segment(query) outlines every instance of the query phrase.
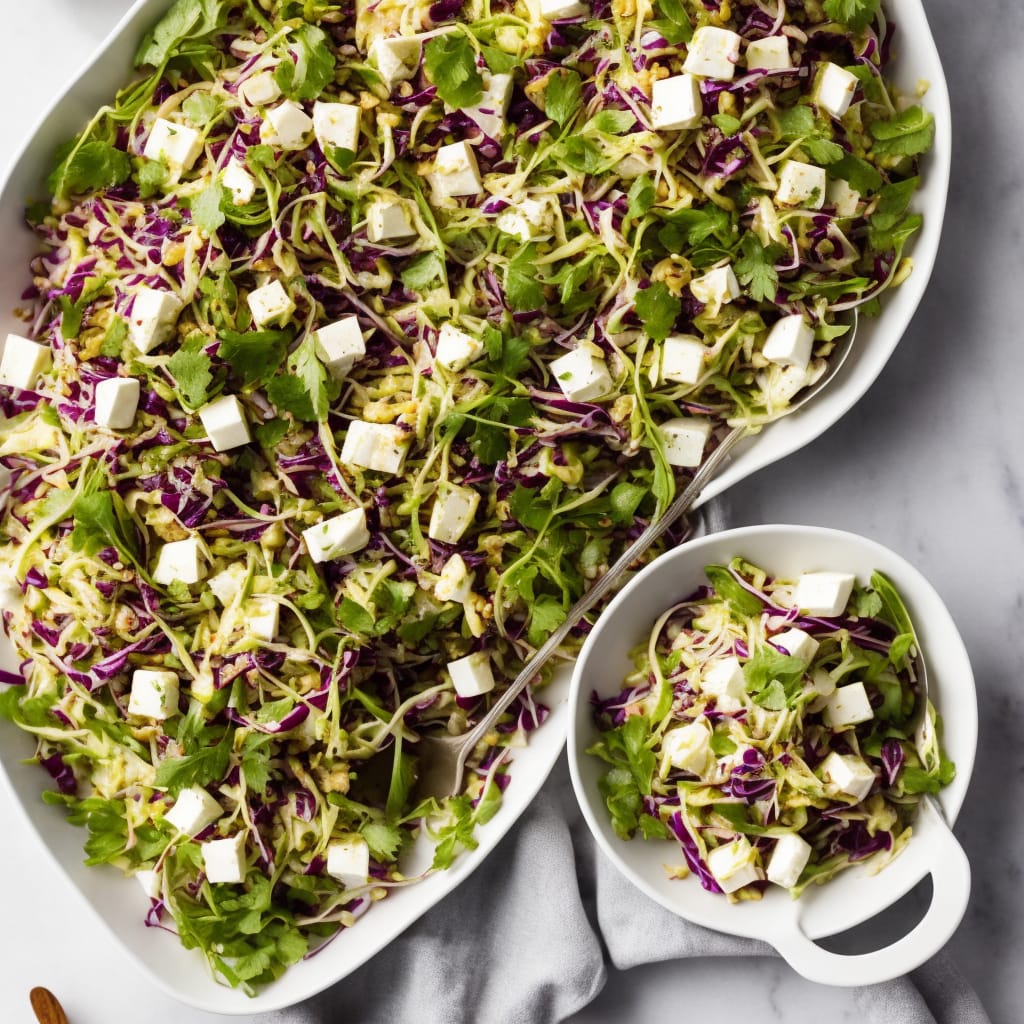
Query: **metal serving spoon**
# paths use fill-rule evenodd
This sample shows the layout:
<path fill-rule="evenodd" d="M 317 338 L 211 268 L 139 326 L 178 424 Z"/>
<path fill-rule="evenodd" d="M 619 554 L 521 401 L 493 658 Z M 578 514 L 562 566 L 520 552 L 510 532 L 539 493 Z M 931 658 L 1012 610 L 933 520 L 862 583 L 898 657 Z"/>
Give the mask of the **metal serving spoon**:
<path fill-rule="evenodd" d="M 39 1024 L 68 1024 L 68 1019 L 59 1001 L 48 989 L 41 987 L 36 987 L 30 990 L 30 1002 Z"/>
<path fill-rule="evenodd" d="M 469 732 L 454 736 L 424 736 L 419 739 L 416 749 L 419 759 L 417 790 L 420 795 L 441 798 L 461 791 L 466 759 L 504 712 L 556 652 L 574 627 L 608 594 L 618 588 L 628 568 L 691 507 L 736 444 L 750 432 L 745 424 L 732 428 L 701 464 L 688 484 L 677 496 L 661 518 L 651 523 L 601 579 L 575 603 L 560 626 L 553 632 L 484 716 Z M 790 415 L 816 397 L 836 376 L 851 351 L 858 324 L 856 311 L 849 331 L 837 341 L 824 374 L 795 398 L 780 418 Z"/>

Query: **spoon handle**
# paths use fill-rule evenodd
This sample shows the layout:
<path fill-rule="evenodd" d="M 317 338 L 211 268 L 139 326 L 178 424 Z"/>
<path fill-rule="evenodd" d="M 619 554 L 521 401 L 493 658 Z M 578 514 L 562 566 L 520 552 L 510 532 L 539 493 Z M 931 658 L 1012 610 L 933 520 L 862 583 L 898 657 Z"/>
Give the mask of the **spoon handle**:
<path fill-rule="evenodd" d="M 39 1024 L 68 1024 L 68 1019 L 59 1001 L 48 989 L 41 987 L 35 987 L 30 992 L 30 1003 L 36 1015 Z"/>

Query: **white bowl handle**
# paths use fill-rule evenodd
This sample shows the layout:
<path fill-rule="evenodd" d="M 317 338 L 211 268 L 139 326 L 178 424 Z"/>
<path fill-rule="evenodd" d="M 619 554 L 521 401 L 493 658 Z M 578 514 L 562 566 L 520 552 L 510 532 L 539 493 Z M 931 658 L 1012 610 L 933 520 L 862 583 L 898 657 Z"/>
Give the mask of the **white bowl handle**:
<path fill-rule="evenodd" d="M 966 855 L 931 798 L 925 798 L 921 804 L 912 842 L 928 850 L 933 887 L 930 906 L 921 921 L 905 936 L 882 949 L 867 954 L 849 955 L 830 952 L 809 939 L 801 929 L 798 914 L 768 938 L 785 960 L 801 975 L 814 982 L 838 986 L 861 986 L 874 984 L 906 973 L 920 966 L 945 944 L 959 925 L 966 908 L 970 892 L 970 867 Z"/>

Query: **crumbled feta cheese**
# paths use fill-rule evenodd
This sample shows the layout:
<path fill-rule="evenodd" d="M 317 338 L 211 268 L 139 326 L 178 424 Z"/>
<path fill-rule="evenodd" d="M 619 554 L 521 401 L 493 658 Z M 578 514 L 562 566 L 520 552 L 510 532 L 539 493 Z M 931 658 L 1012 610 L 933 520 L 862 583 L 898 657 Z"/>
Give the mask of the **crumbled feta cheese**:
<path fill-rule="evenodd" d="M 263 122 L 260 127 L 261 142 L 287 150 L 296 150 L 304 148 L 308 143 L 308 137 L 313 129 L 313 121 L 299 104 L 288 99 L 267 111 Z"/>
<path fill-rule="evenodd" d="M 703 118 L 703 105 L 700 90 L 699 80 L 691 74 L 684 74 L 656 80 L 653 85 L 651 109 L 652 113 L 652 126 L 657 130 L 683 130 L 697 127 Z"/>
<path fill-rule="evenodd" d="M 699 338 L 689 335 L 673 335 L 666 338 L 662 344 L 660 364 L 660 379 L 689 384 L 697 383 L 704 371 L 704 361 L 707 348 Z"/>
<path fill-rule="evenodd" d="M 800 875 L 808 861 L 812 850 L 811 846 L 797 834 L 791 833 L 778 837 L 766 868 L 766 876 L 769 881 L 786 888 L 792 888 L 796 885 Z"/>
<path fill-rule="evenodd" d="M 431 513 L 428 529 L 428 535 L 431 539 L 451 544 L 457 543 L 472 523 L 481 500 L 478 492 L 470 488 L 447 482 L 441 482 L 438 487 Z"/>
<path fill-rule="evenodd" d="M 745 59 L 747 68 L 751 70 L 783 70 L 792 68 L 788 38 L 781 34 L 750 41 L 747 46 Z"/>
<path fill-rule="evenodd" d="M 145 893 L 152 900 L 159 900 L 162 896 L 162 872 L 148 869 L 143 869 L 135 872 L 134 877 Z"/>
<path fill-rule="evenodd" d="M 354 420 L 349 424 L 340 456 L 341 462 L 347 465 L 387 474 L 396 475 L 401 473 L 409 448 L 412 434 L 398 425 L 373 423 L 361 420 Z"/>
<path fill-rule="evenodd" d="M 254 321 L 258 327 L 271 326 L 283 326 L 284 322 L 294 313 L 296 306 L 280 281 L 276 279 L 249 292 L 247 301 Z"/>
<path fill-rule="evenodd" d="M 819 646 L 819 642 L 809 634 L 797 628 L 792 628 L 770 638 L 773 644 L 783 649 L 791 656 L 808 662 L 812 660 Z"/>
<path fill-rule="evenodd" d="M 829 180 L 826 190 L 826 204 L 834 208 L 837 217 L 846 218 L 852 217 L 857 214 L 860 198 L 860 193 L 850 187 L 849 183 L 842 179 Z"/>
<path fill-rule="evenodd" d="M 589 6 L 576 0 L 540 0 L 540 13 L 548 21 L 562 20 L 584 16 L 590 13 Z"/>
<path fill-rule="evenodd" d="M 352 104 L 316 101 L 313 110 L 313 121 L 314 133 L 322 149 L 326 153 L 328 146 L 356 153 L 359 147 L 360 117 L 360 108 Z"/>
<path fill-rule="evenodd" d="M 139 286 L 134 292 L 128 319 L 128 338 L 135 348 L 144 355 L 170 338 L 183 305 L 177 296 L 167 291 L 163 291 L 146 286 Z"/>
<path fill-rule="evenodd" d="M 805 614 L 813 616 L 838 616 L 842 614 L 849 600 L 856 580 L 853 574 L 829 571 L 803 573 L 798 577 L 794 593 L 794 605 Z"/>
<path fill-rule="evenodd" d="M 419 66 L 421 54 L 421 44 L 418 40 L 398 37 L 396 38 L 379 38 L 374 40 L 369 49 L 368 54 L 371 64 L 375 65 L 388 91 L 392 91 L 396 85 L 413 77 Z"/>
<path fill-rule="evenodd" d="M 335 559 L 362 549 L 369 543 L 370 536 L 366 523 L 365 510 L 358 508 L 325 520 L 304 530 L 302 535 L 312 560 L 319 563 Z"/>
<path fill-rule="evenodd" d="M 439 332 L 435 354 L 435 363 L 454 373 L 460 372 L 483 354 L 485 346 L 481 340 L 466 333 L 449 323 L 443 323 Z"/>
<path fill-rule="evenodd" d="M 252 75 L 239 86 L 239 93 L 245 102 L 251 106 L 258 106 L 273 103 L 281 96 L 281 90 L 271 70 L 266 70 Z"/>
<path fill-rule="evenodd" d="M 193 786 L 179 793 L 172 808 L 164 814 L 164 820 L 180 832 L 190 836 L 198 834 L 222 816 L 223 811 L 218 801 L 203 787 Z"/>
<path fill-rule="evenodd" d="M 814 210 L 820 209 L 824 203 L 827 185 L 827 172 L 822 168 L 789 158 L 785 163 L 779 176 L 779 181 L 775 196 L 776 202 L 788 206 L 802 206 Z"/>
<path fill-rule="evenodd" d="M 590 402 L 607 394 L 612 390 L 613 384 L 606 361 L 598 347 L 581 343 L 568 353 L 550 362 L 550 371 L 567 399 L 574 402 Z"/>
<path fill-rule="evenodd" d="M 687 47 L 687 55 L 683 65 L 683 70 L 693 75 L 721 80 L 732 80 L 740 57 L 741 37 L 735 32 L 713 26 L 704 26 L 697 29 Z"/>
<path fill-rule="evenodd" d="M 52 354 L 50 347 L 30 340 L 15 334 L 8 334 L 6 340 L 0 365 L 0 384 L 24 390 L 32 390 L 40 376 L 48 370 L 51 364 Z"/>
<path fill-rule="evenodd" d="M 712 430 L 711 420 L 701 417 L 686 416 L 671 419 L 662 423 L 659 428 L 665 448 L 665 456 L 670 465 L 681 467 L 696 467 L 701 464 L 706 446 Z"/>
<path fill-rule="evenodd" d="M 875 781 L 874 772 L 868 764 L 856 755 L 842 755 L 833 751 L 824 760 L 821 765 L 822 776 L 838 790 L 860 801 L 867 796 Z"/>
<path fill-rule="evenodd" d="M 94 412 L 94 420 L 98 425 L 117 430 L 129 429 L 134 421 L 140 396 L 140 382 L 134 378 L 115 377 L 100 381 L 95 387 Z"/>
<path fill-rule="evenodd" d="M 735 701 L 740 701 L 746 691 L 746 682 L 742 666 L 737 657 L 729 656 L 711 661 L 703 670 L 700 686 L 701 692 L 718 697 L 728 697 Z"/>
<path fill-rule="evenodd" d="M 473 579 L 469 572 L 465 562 L 461 555 L 456 553 L 447 560 L 442 568 L 437 582 L 434 587 L 434 593 L 436 598 L 441 601 L 451 601 L 457 603 L 464 603 L 470 595 Z"/>
<path fill-rule="evenodd" d="M 239 832 L 228 838 L 211 840 L 202 844 L 201 848 L 207 881 L 216 884 L 236 884 L 244 881 L 246 868 L 245 859 L 245 832 Z"/>
<path fill-rule="evenodd" d="M 731 893 L 759 878 L 759 873 L 755 862 L 756 852 L 749 841 L 745 836 L 740 836 L 733 841 L 710 850 L 707 856 L 708 868 L 725 894 Z"/>
<path fill-rule="evenodd" d="M 243 164 L 236 158 L 232 158 L 228 163 L 221 176 L 222 185 L 231 193 L 232 201 L 235 206 L 244 206 L 251 201 L 255 193 L 256 181 L 248 172 Z"/>
<path fill-rule="evenodd" d="M 495 224 L 499 230 L 524 242 L 549 233 L 549 208 L 547 203 L 531 198 L 525 198 L 519 202 L 517 206 L 511 206 L 504 210 L 496 217 Z"/>
<path fill-rule="evenodd" d="M 711 731 L 705 719 L 701 719 L 691 723 L 670 729 L 664 735 L 662 743 L 662 755 L 663 767 L 666 763 L 702 777 L 706 770 L 711 753 L 710 746 Z"/>
<path fill-rule="evenodd" d="M 216 451 L 220 452 L 230 450 L 250 442 L 251 436 L 244 410 L 237 396 L 233 395 L 224 395 L 202 407 L 198 413 L 209 440 Z"/>
<path fill-rule="evenodd" d="M 695 299 L 708 307 L 708 311 L 712 316 L 716 315 L 722 306 L 739 298 L 742 292 L 731 264 L 725 264 L 691 280 L 690 289 Z"/>
<path fill-rule="evenodd" d="M 479 651 L 448 663 L 448 669 L 454 689 L 459 697 L 470 698 L 479 696 L 493 689 L 495 684 L 488 651 Z"/>
<path fill-rule="evenodd" d="M 838 687 L 826 698 L 823 713 L 827 725 L 834 730 L 844 729 L 870 720 L 875 716 L 863 682 L 858 681 Z"/>
<path fill-rule="evenodd" d="M 248 574 L 245 566 L 240 564 L 232 564 L 207 580 L 207 586 L 224 607 L 233 602 L 244 585 Z"/>
<path fill-rule="evenodd" d="M 258 597 L 250 601 L 245 618 L 246 628 L 253 637 L 268 642 L 272 642 L 278 633 L 280 604 L 269 597 Z"/>
<path fill-rule="evenodd" d="M 486 136 L 495 139 L 501 138 L 505 130 L 505 115 L 511 98 L 513 83 L 512 75 L 506 74 L 491 74 L 485 71 L 483 75 L 483 94 L 481 99 L 475 106 L 463 108 L 463 113 L 478 125 Z"/>
<path fill-rule="evenodd" d="M 806 371 L 811 357 L 814 339 L 814 332 L 801 314 L 791 314 L 783 317 L 773 325 L 764 343 L 763 354 L 765 358 L 781 366 L 794 366 Z"/>
<path fill-rule="evenodd" d="M 812 97 L 817 106 L 834 118 L 841 119 L 848 110 L 858 85 L 858 79 L 853 73 L 834 63 L 826 62 L 819 71 Z"/>
<path fill-rule="evenodd" d="M 161 670 L 138 669 L 133 672 L 128 708 L 129 714 L 151 718 L 157 720 L 165 720 L 178 712 L 179 690 L 179 680 L 177 674 L 171 671 Z"/>
<path fill-rule="evenodd" d="M 369 861 L 370 857 L 368 844 L 361 836 L 355 835 L 345 839 L 332 841 L 328 846 L 326 869 L 328 874 L 340 882 L 345 889 L 357 888 L 367 884 L 369 880 Z"/>
<path fill-rule="evenodd" d="M 189 537 L 182 540 L 165 543 L 161 548 L 152 575 L 154 582 L 165 586 L 179 581 L 189 585 L 196 583 L 203 577 L 205 570 L 201 545 L 198 537 Z"/>
<path fill-rule="evenodd" d="M 151 160 L 163 160 L 174 171 L 186 171 L 192 168 L 202 151 L 203 143 L 201 132 L 188 126 L 175 123 L 163 118 L 157 118 L 153 124 L 143 150 L 144 157 Z"/>
<path fill-rule="evenodd" d="M 347 376 L 356 362 L 365 356 L 365 342 L 360 324 L 356 316 L 346 316 L 339 320 L 319 328 L 314 334 L 315 351 L 333 378 L 341 380 Z"/>
<path fill-rule="evenodd" d="M 433 188 L 435 200 L 467 196 L 480 196 L 483 192 L 482 182 L 475 154 L 469 142 L 461 141 L 443 146 L 436 153 L 432 172 L 427 176 Z"/>
<path fill-rule="evenodd" d="M 416 236 L 416 229 L 413 225 L 408 204 L 404 199 L 396 198 L 381 198 L 373 202 L 367 210 L 367 236 L 370 242 L 377 244 L 382 243 L 404 241 Z"/>

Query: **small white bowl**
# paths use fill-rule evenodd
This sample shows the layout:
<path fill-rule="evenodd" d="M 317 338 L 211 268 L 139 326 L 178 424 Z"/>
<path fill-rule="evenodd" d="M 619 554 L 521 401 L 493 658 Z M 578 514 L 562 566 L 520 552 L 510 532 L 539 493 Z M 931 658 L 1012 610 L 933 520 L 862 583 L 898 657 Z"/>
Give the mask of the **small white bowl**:
<path fill-rule="evenodd" d="M 970 871 L 966 856 L 950 829 L 964 798 L 972 771 L 977 739 L 977 708 L 973 676 L 968 656 L 950 614 L 931 585 L 904 559 L 877 543 L 853 534 L 808 526 L 774 525 L 736 529 L 692 541 L 657 559 L 635 577 L 606 609 L 588 638 L 575 668 L 570 696 L 569 761 L 573 784 L 584 816 L 600 848 L 634 885 L 667 909 L 695 923 L 727 933 L 764 940 L 774 946 L 796 971 L 814 982 L 836 985 L 867 985 L 894 978 L 916 968 L 944 945 L 960 923 L 970 894 Z M 809 569 L 853 572 L 863 584 L 876 568 L 891 578 L 905 600 L 928 661 L 930 696 L 945 724 L 944 747 L 957 768 L 956 778 L 935 800 L 923 799 L 908 847 L 876 875 L 869 865 L 853 867 L 821 886 L 810 886 L 797 901 L 781 888 L 772 887 L 760 901 L 729 902 L 724 896 L 705 891 L 695 877 L 671 881 L 662 865 L 683 861 L 676 841 L 622 840 L 615 833 L 597 784 L 606 766 L 586 751 L 600 736 L 593 718 L 590 695 L 607 698 L 620 691 L 632 666 L 629 654 L 663 611 L 705 582 L 704 565 L 725 562 L 740 555 L 775 576 L 794 577 Z M 813 941 L 851 929 L 891 906 L 929 873 L 933 881 L 932 901 L 922 920 L 905 936 L 882 949 L 853 957 L 829 952 Z"/>

